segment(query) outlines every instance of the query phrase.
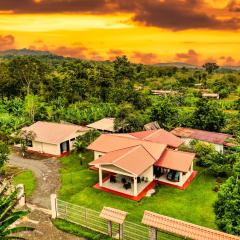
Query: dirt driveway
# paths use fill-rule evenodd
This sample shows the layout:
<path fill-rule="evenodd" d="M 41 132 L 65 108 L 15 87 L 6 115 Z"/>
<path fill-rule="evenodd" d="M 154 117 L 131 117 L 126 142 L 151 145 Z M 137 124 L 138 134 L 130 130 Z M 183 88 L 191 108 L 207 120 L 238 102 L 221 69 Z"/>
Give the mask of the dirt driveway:
<path fill-rule="evenodd" d="M 22 158 L 18 153 L 12 152 L 9 158 L 9 164 L 15 166 L 30 170 L 32 171 L 35 176 L 37 181 L 37 185 L 34 191 L 32 197 L 28 201 L 28 207 L 31 206 L 31 213 L 25 218 L 21 220 L 20 224 L 26 226 L 31 226 L 35 228 L 34 232 L 29 232 L 21 233 L 19 236 L 25 237 L 26 239 L 37 240 L 57 240 L 55 239 L 64 240 L 84 240 L 83 238 L 79 238 L 70 234 L 65 233 L 59 230 L 52 224 L 50 216 L 50 195 L 57 192 L 60 186 L 60 182 L 59 169 L 60 165 L 59 160 L 55 158 L 51 158 L 38 160 Z"/>
<path fill-rule="evenodd" d="M 57 192 L 60 186 L 59 167 L 60 167 L 59 160 L 55 158 L 51 158 L 39 160 L 36 160 L 23 158 L 19 155 L 14 152 L 10 155 L 9 160 L 9 164 L 12 165 L 31 170 L 35 176 L 37 181 L 37 185 L 35 191 L 34 191 L 32 196 L 28 201 L 33 204 L 44 208 L 50 209 L 50 195 Z"/>

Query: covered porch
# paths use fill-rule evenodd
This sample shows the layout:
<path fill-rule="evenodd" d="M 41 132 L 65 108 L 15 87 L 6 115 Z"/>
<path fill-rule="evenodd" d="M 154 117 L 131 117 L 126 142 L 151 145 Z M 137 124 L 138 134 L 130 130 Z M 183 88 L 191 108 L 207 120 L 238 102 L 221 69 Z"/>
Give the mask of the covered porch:
<path fill-rule="evenodd" d="M 108 165 L 110 166 L 99 166 L 99 187 L 103 188 L 108 189 L 114 192 L 136 197 L 140 194 L 145 190 L 146 190 L 153 180 L 153 167 L 151 167 L 142 173 L 143 174 L 137 175 L 133 174 L 118 168 L 112 165 Z M 107 178 L 106 176 L 103 180 L 103 172 L 107 172 Z"/>

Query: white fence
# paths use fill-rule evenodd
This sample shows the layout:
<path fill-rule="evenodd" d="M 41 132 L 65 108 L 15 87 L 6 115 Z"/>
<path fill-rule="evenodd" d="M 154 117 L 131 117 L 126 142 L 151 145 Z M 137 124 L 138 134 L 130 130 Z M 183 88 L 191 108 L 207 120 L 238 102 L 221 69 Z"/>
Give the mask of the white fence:
<path fill-rule="evenodd" d="M 55 203 L 56 211 L 56 217 L 63 219 L 81 226 L 104 234 L 108 235 L 109 231 L 108 230 L 108 221 L 103 219 L 99 217 L 100 212 L 80 206 L 63 201 L 59 199 L 56 199 L 56 205 Z M 150 238 L 149 231 L 149 227 L 139 224 L 134 223 L 129 221 L 125 221 L 123 225 L 123 240 L 149 240 Z M 157 240 L 179 240 L 184 238 L 177 237 L 173 235 L 165 233 L 158 231 L 157 236 Z M 112 237 L 118 239 L 119 239 L 119 231 L 120 233 L 119 225 L 112 223 Z"/>

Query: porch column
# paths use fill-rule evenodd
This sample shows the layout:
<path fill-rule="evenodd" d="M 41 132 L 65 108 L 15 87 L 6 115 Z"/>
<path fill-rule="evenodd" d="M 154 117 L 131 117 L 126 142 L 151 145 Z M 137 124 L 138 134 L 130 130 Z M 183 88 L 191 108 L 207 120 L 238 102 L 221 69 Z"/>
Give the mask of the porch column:
<path fill-rule="evenodd" d="M 102 170 L 100 166 L 99 167 L 99 185 L 101 188 L 103 183 L 102 178 Z"/>
<path fill-rule="evenodd" d="M 192 173 L 193 169 L 193 162 L 192 162 L 190 170 Z"/>
<path fill-rule="evenodd" d="M 182 180 L 183 174 L 182 172 L 179 172 L 179 182 L 183 181 Z"/>
<path fill-rule="evenodd" d="M 137 177 L 134 177 L 134 196 L 137 196 L 138 195 L 137 184 Z"/>

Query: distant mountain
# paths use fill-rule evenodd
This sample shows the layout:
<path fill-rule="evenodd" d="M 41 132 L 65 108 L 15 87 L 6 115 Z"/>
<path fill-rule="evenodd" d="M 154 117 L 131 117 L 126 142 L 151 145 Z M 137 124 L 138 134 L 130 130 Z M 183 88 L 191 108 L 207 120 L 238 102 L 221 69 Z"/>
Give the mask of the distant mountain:
<path fill-rule="evenodd" d="M 33 50 L 24 48 L 22 49 L 13 49 L 2 51 L 0 51 L 0 56 L 4 57 L 5 56 L 56 56 L 56 57 L 58 56 L 48 51 Z"/>
<path fill-rule="evenodd" d="M 240 66 L 223 66 L 220 68 L 228 70 L 236 70 L 236 71 L 240 70 Z"/>
<path fill-rule="evenodd" d="M 163 63 L 159 63 L 155 64 L 152 65 L 159 66 L 167 66 L 171 67 L 169 66 L 180 68 L 184 68 L 182 67 L 189 68 L 201 68 L 201 67 L 191 64 L 180 62 L 167 62 Z"/>

